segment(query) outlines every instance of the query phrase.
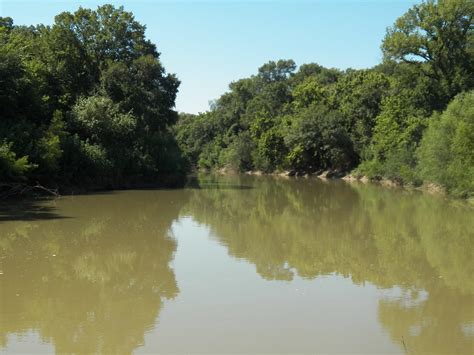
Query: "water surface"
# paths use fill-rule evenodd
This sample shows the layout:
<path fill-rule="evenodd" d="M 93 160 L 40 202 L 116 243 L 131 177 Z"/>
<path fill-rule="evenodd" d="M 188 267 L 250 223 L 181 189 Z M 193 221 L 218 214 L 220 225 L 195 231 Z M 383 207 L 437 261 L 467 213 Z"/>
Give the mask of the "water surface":
<path fill-rule="evenodd" d="M 0 352 L 13 353 L 65 352 L 88 353 L 385 353 L 474 353 L 474 209 L 461 202 L 420 193 L 313 179 L 290 179 L 246 176 L 218 177 L 206 176 L 185 189 L 126 191 L 66 197 L 53 201 L 37 201 L 0 205 Z"/>

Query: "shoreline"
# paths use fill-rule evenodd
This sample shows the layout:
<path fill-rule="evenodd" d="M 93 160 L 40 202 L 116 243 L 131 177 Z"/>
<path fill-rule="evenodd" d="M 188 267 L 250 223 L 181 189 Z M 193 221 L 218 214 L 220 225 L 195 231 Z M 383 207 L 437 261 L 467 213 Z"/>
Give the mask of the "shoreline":
<path fill-rule="evenodd" d="M 288 179 L 302 179 L 316 178 L 324 181 L 331 180 L 341 180 L 350 184 L 370 184 L 382 186 L 391 189 L 399 189 L 409 191 L 416 191 L 465 201 L 469 203 L 474 203 L 474 199 L 464 198 L 457 198 L 448 194 L 445 188 L 439 185 L 432 183 L 424 183 L 420 186 L 416 186 L 409 184 L 403 184 L 398 181 L 384 178 L 378 179 L 371 179 L 366 176 L 357 176 L 352 174 L 329 170 L 313 172 L 312 173 L 300 171 L 282 171 L 267 173 L 260 171 L 253 171 L 239 172 L 233 169 L 222 168 L 214 170 L 196 170 L 184 176 L 175 176 L 159 181 L 160 179 L 153 182 L 148 181 L 138 182 L 131 182 L 118 184 L 74 185 L 68 184 L 56 185 L 54 188 L 49 185 L 33 185 L 21 184 L 27 191 L 26 193 L 6 194 L 0 194 L 0 201 L 4 201 L 12 199 L 35 198 L 57 198 L 63 196 L 80 195 L 84 195 L 110 191 L 122 191 L 138 189 L 142 190 L 151 189 L 177 189 L 186 187 L 192 178 L 196 174 L 238 175 L 261 176 L 270 176 Z"/>
<path fill-rule="evenodd" d="M 358 176 L 349 173 L 327 170 L 314 172 L 292 171 L 283 171 L 267 173 L 260 171 L 253 171 L 239 172 L 232 169 L 221 168 L 216 170 L 200 171 L 203 173 L 215 173 L 221 175 L 225 175 L 240 174 L 256 176 L 275 176 L 287 178 L 317 178 L 323 180 L 341 180 L 347 183 L 353 183 L 372 184 L 394 189 L 415 190 L 430 194 L 448 197 L 468 201 L 471 199 L 457 198 L 450 195 L 443 186 L 429 182 L 425 182 L 419 186 L 415 186 L 411 184 L 404 184 L 396 180 L 386 178 L 372 179 L 364 175 Z"/>
<path fill-rule="evenodd" d="M 16 182 L 10 183 L 0 183 L 0 201 L 19 199 L 40 198 L 57 198 L 62 196 L 83 195 L 91 194 L 109 191 L 113 191 L 158 189 L 174 189 L 186 186 L 188 178 L 187 174 L 181 175 L 163 175 L 153 179 L 148 178 L 141 181 L 133 180 L 121 182 L 109 183 L 92 183 L 76 184 L 63 182 L 63 183 L 46 182 L 33 184 Z"/>

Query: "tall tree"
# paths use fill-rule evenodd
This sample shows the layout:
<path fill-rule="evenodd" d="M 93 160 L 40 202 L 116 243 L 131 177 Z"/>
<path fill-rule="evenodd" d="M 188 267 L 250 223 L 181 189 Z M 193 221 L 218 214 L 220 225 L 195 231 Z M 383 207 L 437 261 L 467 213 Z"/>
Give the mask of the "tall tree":
<path fill-rule="evenodd" d="M 445 104 L 460 91 L 467 90 L 474 87 L 474 2 L 470 0 L 428 0 L 414 6 L 398 19 L 392 27 L 388 28 L 382 47 L 386 59 L 396 60 L 419 66 L 424 73 L 438 82 L 440 88 L 445 94 Z"/>

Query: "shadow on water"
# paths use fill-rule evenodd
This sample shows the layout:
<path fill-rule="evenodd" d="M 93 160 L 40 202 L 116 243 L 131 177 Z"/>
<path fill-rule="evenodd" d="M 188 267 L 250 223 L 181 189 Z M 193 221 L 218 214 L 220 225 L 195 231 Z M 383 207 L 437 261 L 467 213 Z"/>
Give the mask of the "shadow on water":
<path fill-rule="evenodd" d="M 187 186 L 194 189 L 202 189 L 200 190 L 207 189 L 228 190 L 249 190 L 254 188 L 255 187 L 244 185 L 223 184 L 213 184 L 215 183 L 205 184 L 206 183 L 198 185 L 192 186 Z"/>
<path fill-rule="evenodd" d="M 49 201 L 46 199 L 42 199 L 38 200 L 5 201 L 0 202 L 0 222 L 15 221 L 24 221 L 47 220 L 69 218 L 58 213 L 56 207 L 51 205 L 45 205 Z"/>
<path fill-rule="evenodd" d="M 113 195 L 118 193 L 122 190 L 99 190 L 95 191 L 89 191 L 76 194 L 65 194 L 55 198 L 48 197 L 36 198 L 25 197 L 24 198 L 0 200 L 0 222 L 19 221 L 28 221 L 49 220 L 71 218 L 73 217 L 63 215 L 58 212 L 57 202 L 64 198 L 73 198 L 77 196 L 98 197 Z M 158 190 L 155 188 L 144 188 L 136 190 Z"/>
<path fill-rule="evenodd" d="M 207 178 L 190 177 L 187 182 L 186 187 L 190 189 L 207 190 L 215 189 L 218 190 L 249 190 L 254 188 L 251 184 L 244 184 L 240 181 L 236 181 L 228 182 L 220 180 L 216 181 L 214 176 L 207 176 Z"/>

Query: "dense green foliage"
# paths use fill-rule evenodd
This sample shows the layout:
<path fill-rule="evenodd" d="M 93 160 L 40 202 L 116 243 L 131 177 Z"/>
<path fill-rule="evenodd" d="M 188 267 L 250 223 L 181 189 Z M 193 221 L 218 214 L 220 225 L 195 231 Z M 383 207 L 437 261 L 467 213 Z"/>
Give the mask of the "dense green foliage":
<path fill-rule="evenodd" d="M 474 91 L 458 95 L 449 105 L 446 111 L 440 115 L 436 114 L 431 120 L 428 128 L 424 135 L 418 152 L 419 156 L 421 174 L 425 177 L 448 187 L 455 193 L 459 195 L 467 195 L 474 190 Z"/>
<path fill-rule="evenodd" d="M 36 182 L 91 185 L 96 186 L 118 186 L 131 182 L 155 181 L 166 175 L 183 173 L 185 167 L 178 147 L 170 130 L 178 115 L 173 109 L 179 83 L 174 75 L 166 74 L 154 44 L 145 38 L 145 27 L 136 21 L 131 13 L 105 4 L 95 11 L 81 8 L 74 13 L 65 12 L 56 16 L 53 26 L 14 26 L 12 18 L 0 18 L 0 182 Z"/>
<path fill-rule="evenodd" d="M 458 196 L 473 195 L 473 130 L 472 91 L 474 87 L 474 4 L 469 0 L 427 0 L 410 9 L 389 28 L 382 43 L 383 62 L 371 69 L 344 71 L 326 68 L 314 63 L 297 66 L 293 60 L 270 61 L 259 68 L 255 75 L 231 83 L 228 91 L 213 103 L 209 111 L 198 115 L 178 114 L 173 110 L 179 83 L 176 77 L 165 72 L 154 44 L 145 38 L 145 27 L 136 21 L 131 13 L 107 4 L 94 10 L 81 8 L 74 13 L 65 12 L 57 15 L 52 26 L 14 26 L 12 18 L 0 18 L 0 182 L 13 182 L 105 186 L 120 186 L 138 182 L 158 182 L 165 176 L 182 176 L 190 165 L 204 169 L 229 168 L 239 171 L 257 170 L 267 172 L 288 170 L 296 173 L 329 170 L 339 173 L 354 172 L 374 179 L 387 178 L 403 183 L 435 182 Z"/>
<path fill-rule="evenodd" d="M 255 75 L 231 83 L 227 92 L 214 102 L 210 111 L 197 115 L 181 115 L 176 128 L 177 139 L 190 163 L 199 168 L 229 168 L 240 171 L 257 170 L 268 172 L 287 170 L 306 172 L 333 170 L 343 173 L 355 170 L 358 175 L 366 175 L 373 179 L 387 178 L 406 183 L 434 182 L 443 185 L 450 191 L 458 195 L 468 196 L 473 194 L 473 107 L 472 93 L 457 97 L 461 92 L 468 92 L 474 88 L 474 3 L 469 0 L 428 0 L 412 8 L 389 28 L 382 44 L 384 62 L 372 69 L 339 71 L 314 64 L 301 65 L 298 69 L 292 60 L 271 61 L 262 66 Z M 435 123 L 451 101 L 449 108 L 441 116 L 442 123 Z"/>

